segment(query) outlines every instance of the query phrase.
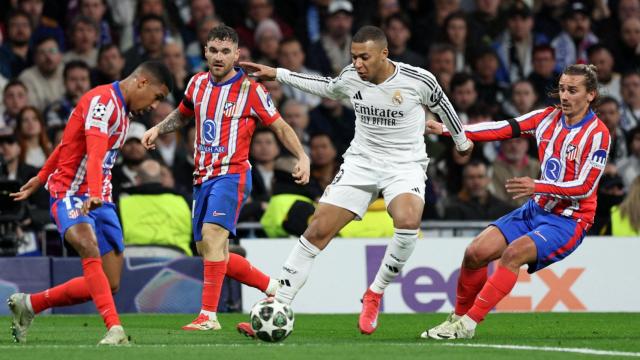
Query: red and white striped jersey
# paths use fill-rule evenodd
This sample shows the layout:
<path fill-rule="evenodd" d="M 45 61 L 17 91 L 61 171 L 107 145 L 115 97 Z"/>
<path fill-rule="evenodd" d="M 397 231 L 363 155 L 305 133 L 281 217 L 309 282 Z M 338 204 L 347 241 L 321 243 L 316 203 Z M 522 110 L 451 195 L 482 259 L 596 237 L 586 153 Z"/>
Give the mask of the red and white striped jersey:
<path fill-rule="evenodd" d="M 561 110 L 553 106 L 543 109 L 534 111 L 514 119 L 476 124 L 464 127 L 467 135 L 473 141 L 490 141 L 507 139 L 521 135 L 536 138 L 541 169 L 541 179 L 535 181 L 534 201 L 548 212 L 568 217 L 591 224 L 593 223 L 597 201 L 597 189 L 599 181 L 605 167 L 611 141 L 609 131 L 599 118 L 590 110 L 581 121 L 569 127 Z"/>
<path fill-rule="evenodd" d="M 54 198 L 76 195 L 85 195 L 99 197 L 104 201 L 111 202 L 112 198 L 111 170 L 116 160 L 118 150 L 124 142 L 129 125 L 128 113 L 118 81 L 111 84 L 99 86 L 89 91 L 82 96 L 69 118 L 61 141 L 47 161 L 38 175 L 42 182 L 46 181 L 46 187 Z M 92 171 L 92 159 L 96 159 L 95 164 Z"/>
<path fill-rule="evenodd" d="M 185 116 L 195 116 L 196 132 L 194 144 L 194 185 L 200 184 L 214 177 L 222 175 L 242 173 L 251 168 L 248 160 L 251 139 L 258 120 L 265 125 L 269 125 L 281 117 L 269 94 L 262 84 L 257 83 L 248 77 L 241 68 L 236 68 L 237 74 L 228 81 L 221 83 L 216 83 L 208 72 L 201 72 L 193 76 L 187 86 L 184 98 L 179 106 L 179 111 Z"/>

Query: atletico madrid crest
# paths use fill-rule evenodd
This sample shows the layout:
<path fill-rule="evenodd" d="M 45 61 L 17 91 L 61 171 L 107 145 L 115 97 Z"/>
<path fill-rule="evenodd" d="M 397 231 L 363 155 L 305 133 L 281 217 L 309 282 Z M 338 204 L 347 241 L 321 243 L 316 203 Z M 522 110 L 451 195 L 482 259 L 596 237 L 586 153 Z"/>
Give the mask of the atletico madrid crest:
<path fill-rule="evenodd" d="M 577 155 L 577 148 L 575 145 L 571 144 L 569 144 L 566 151 L 566 159 L 570 161 L 574 161 Z"/>
<path fill-rule="evenodd" d="M 224 106 L 224 115 L 228 117 L 232 117 L 235 112 L 236 104 L 235 102 L 226 102 Z"/>

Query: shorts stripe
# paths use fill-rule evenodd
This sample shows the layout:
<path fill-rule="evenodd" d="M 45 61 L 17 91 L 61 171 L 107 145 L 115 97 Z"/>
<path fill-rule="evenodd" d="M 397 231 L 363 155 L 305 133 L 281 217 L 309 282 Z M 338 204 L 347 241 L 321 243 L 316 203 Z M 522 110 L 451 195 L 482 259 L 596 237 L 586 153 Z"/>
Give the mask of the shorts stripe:
<path fill-rule="evenodd" d="M 577 242 L 583 237 L 585 230 L 580 224 L 576 224 L 575 228 L 574 233 L 568 241 L 561 247 L 556 250 L 548 256 L 547 256 L 546 260 L 550 260 L 555 258 L 555 257 L 559 256 L 575 247 Z"/>
<path fill-rule="evenodd" d="M 240 174 L 239 185 L 238 183 L 237 203 L 237 207 L 234 220 L 234 224 L 237 224 L 238 219 L 240 210 L 241 210 L 245 194 L 246 181 L 246 177 L 248 172 L 245 171 Z"/>

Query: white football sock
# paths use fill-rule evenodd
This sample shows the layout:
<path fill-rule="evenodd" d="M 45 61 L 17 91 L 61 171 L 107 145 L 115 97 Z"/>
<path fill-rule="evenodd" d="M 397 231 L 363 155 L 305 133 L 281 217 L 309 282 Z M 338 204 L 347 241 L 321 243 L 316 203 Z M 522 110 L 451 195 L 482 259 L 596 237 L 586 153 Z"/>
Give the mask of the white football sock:
<path fill-rule="evenodd" d="M 370 286 L 370 290 L 379 294 L 383 293 L 386 288 L 399 274 L 415 248 L 415 244 L 418 237 L 418 229 L 394 229 L 394 236 L 391 242 L 387 247 L 384 257 L 374 281 Z"/>
<path fill-rule="evenodd" d="M 321 251 L 302 236 L 292 250 L 282 268 L 279 279 L 281 286 L 276 292 L 275 299 L 283 303 L 290 304 L 293 300 L 297 293 L 305 283 L 308 277 L 315 258 Z"/>

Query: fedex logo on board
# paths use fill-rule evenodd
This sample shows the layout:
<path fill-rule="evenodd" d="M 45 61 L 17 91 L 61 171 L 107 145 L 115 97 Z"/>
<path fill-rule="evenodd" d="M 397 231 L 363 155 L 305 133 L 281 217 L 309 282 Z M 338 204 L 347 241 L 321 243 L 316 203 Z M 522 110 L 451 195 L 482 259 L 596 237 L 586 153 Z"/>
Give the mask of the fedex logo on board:
<path fill-rule="evenodd" d="M 418 312 L 437 312 L 448 301 L 453 307 L 455 303 L 457 282 L 459 274 L 458 268 L 448 277 L 432 267 L 422 266 L 403 270 L 392 283 L 400 284 L 403 301 L 411 310 Z M 534 305 L 532 296 L 520 296 L 510 295 L 505 298 L 497 305 L 496 310 L 505 311 L 551 311 L 557 305 L 562 303 L 569 311 L 582 311 L 587 310 L 585 306 L 576 295 L 572 292 L 571 288 L 585 270 L 584 268 L 570 268 L 558 275 L 552 270 L 548 268 L 534 273 L 547 287 L 547 293 Z M 366 247 L 367 284 L 370 284 L 374 279 L 385 252 L 386 246 L 372 245 Z M 518 278 L 518 283 L 523 283 L 531 282 L 532 276 L 522 269 Z M 442 294 L 442 297 L 433 297 L 426 301 L 422 301 L 420 294 Z M 381 305 L 381 310 L 384 310 L 384 301 Z"/>

